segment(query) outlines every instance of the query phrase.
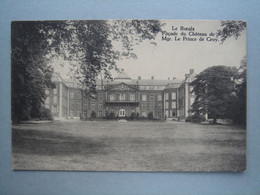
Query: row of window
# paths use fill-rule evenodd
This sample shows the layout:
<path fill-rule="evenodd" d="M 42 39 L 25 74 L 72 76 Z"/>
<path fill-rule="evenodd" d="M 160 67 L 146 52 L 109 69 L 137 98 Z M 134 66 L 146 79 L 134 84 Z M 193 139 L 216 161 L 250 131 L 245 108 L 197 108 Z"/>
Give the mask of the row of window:
<path fill-rule="evenodd" d="M 175 110 L 165 110 L 165 116 L 168 117 L 177 117 L 177 114 Z"/>
<path fill-rule="evenodd" d="M 81 98 L 81 93 L 79 92 L 70 92 L 69 97 L 70 95 L 70 99 L 74 99 L 76 95 L 76 97 Z M 126 99 L 126 95 L 122 93 L 122 94 L 119 95 L 119 101 L 125 101 Z M 134 94 L 130 94 L 130 101 L 134 101 L 136 97 L 136 95 Z M 174 100 L 176 99 L 176 94 L 177 93 L 173 92 L 171 94 L 171 99 Z M 110 101 L 115 101 L 115 94 L 110 94 Z M 147 101 L 147 95 L 144 94 L 141 96 L 142 100 L 143 101 Z M 168 100 L 170 99 L 170 93 L 166 93 L 165 95 L 165 99 Z M 58 94 L 58 89 L 56 88 L 53 89 L 53 93 L 54 95 Z M 183 89 L 181 90 L 180 91 L 180 97 L 184 96 L 184 89 Z M 152 93 L 150 96 L 150 101 L 154 101 L 154 96 Z M 50 92 L 47 88 L 45 91 L 46 96 L 50 94 Z M 99 95 L 98 98 L 101 102 L 103 99 L 103 95 Z M 158 101 L 162 101 L 162 96 L 160 95 L 158 95 Z M 192 88 L 189 89 L 192 90 Z M 155 85 L 154 87 L 156 87 Z"/>
<path fill-rule="evenodd" d="M 95 103 L 91 103 L 91 108 L 93 111 L 96 107 L 96 104 Z M 103 104 L 99 103 L 98 105 L 98 109 L 103 109 Z M 87 104 L 85 104 L 84 107 L 87 108 Z"/>
<path fill-rule="evenodd" d="M 152 86 L 154 85 L 150 86 L 142 85 L 143 86 L 138 86 L 140 90 L 161 90 L 165 89 L 165 86 Z M 96 89 L 98 90 L 107 89 L 107 87 L 105 86 L 101 87 L 103 86 L 97 86 Z"/>
<path fill-rule="evenodd" d="M 155 101 L 155 95 L 151 94 L 149 95 L 144 94 L 142 95 L 141 96 L 141 101 L 147 101 L 148 98 L 146 97 L 149 96 L 149 100 L 151 101 Z M 119 95 L 119 99 L 117 100 L 122 101 L 126 101 L 126 94 L 122 93 L 120 94 Z M 110 94 L 109 97 L 110 101 L 116 101 L 116 95 L 114 94 Z M 135 101 L 136 99 L 136 95 L 134 94 L 130 94 L 130 101 Z M 158 95 L 157 98 L 158 101 L 162 101 L 162 95 Z"/>
<path fill-rule="evenodd" d="M 176 93 L 174 92 L 171 93 L 171 98 L 172 100 L 176 100 Z M 165 93 L 165 100 L 169 100 L 170 99 L 169 95 L 170 97 L 170 93 Z"/>
<path fill-rule="evenodd" d="M 171 104 L 171 108 L 174 109 L 176 108 L 176 102 L 173 101 Z M 148 105 L 151 107 L 149 107 L 150 109 L 154 109 L 155 107 L 154 103 L 152 102 Z M 144 109 L 148 108 L 147 105 L 146 103 L 142 103 L 142 109 Z M 96 108 L 96 104 L 94 103 L 91 104 L 91 109 L 95 109 Z M 103 109 L 103 104 L 99 103 L 98 105 L 98 109 Z M 166 102 L 165 106 L 167 110 L 168 108 L 169 110 L 169 102 Z M 77 108 L 80 109 L 81 109 L 81 107 L 80 103 L 77 103 Z M 158 104 L 158 109 L 162 109 L 162 104 Z M 87 109 L 88 108 L 87 104 L 84 104 L 84 109 Z"/>
<path fill-rule="evenodd" d="M 153 94 L 148 95 L 144 94 L 142 94 L 141 97 L 141 101 L 147 101 L 148 97 L 150 101 L 155 101 L 155 95 Z M 119 95 L 119 101 L 125 101 L 126 99 L 126 95 L 122 93 L 122 94 Z M 116 95 L 114 94 L 110 94 L 110 101 L 115 101 L 116 99 Z M 136 96 L 134 95 L 136 94 L 130 94 L 130 101 L 135 101 Z M 174 93 L 171 93 L 171 98 L 171 100 L 176 100 L 176 93 L 172 92 Z M 157 95 L 157 101 L 162 101 L 162 95 Z M 170 94 L 168 93 L 165 94 L 165 99 L 168 100 L 170 99 L 170 97 L 169 99 Z"/>
<path fill-rule="evenodd" d="M 125 101 L 125 94 L 120 94 L 119 99 L 119 101 Z M 57 104 L 58 102 L 58 98 L 57 96 L 53 96 L 53 104 Z M 135 100 L 134 97 L 135 99 L 135 94 L 132 94 L 133 96 L 130 95 L 130 101 L 134 101 Z M 111 94 L 110 101 L 115 101 L 115 99 L 114 95 Z M 147 101 L 146 97 L 147 97 L 146 95 L 142 95 L 142 101 Z M 150 101 L 153 101 L 154 101 L 154 95 L 150 95 Z M 45 101 L 46 104 L 49 104 L 49 97 L 47 97 Z M 161 100 L 162 96 L 160 95 L 158 95 L 158 101 L 162 101 L 162 98 Z M 176 107 L 176 102 L 172 102 L 172 105 Z M 166 108 L 168 107 L 169 103 L 170 102 L 166 102 Z M 151 102 L 152 106 L 154 104 Z M 95 105 L 93 102 L 92 105 Z M 181 105 L 182 105 L 181 101 L 180 104 Z M 101 105 L 103 104 L 98 104 Z"/>
<path fill-rule="evenodd" d="M 165 105 L 166 109 L 172 108 L 170 109 L 176 109 L 176 102 L 174 101 L 172 101 L 170 106 L 169 107 L 169 102 L 165 102 L 167 103 Z M 149 107 L 150 109 L 154 109 L 155 107 L 154 103 L 152 102 L 151 101 L 149 105 L 151 106 Z M 142 109 L 144 109 L 148 108 L 147 106 L 147 104 L 146 103 L 142 103 Z M 162 104 L 160 103 L 156 106 L 158 106 L 158 109 L 162 109 Z"/>
<path fill-rule="evenodd" d="M 155 101 L 155 95 L 151 94 L 149 95 L 144 94 L 142 95 L 141 96 L 141 101 L 147 101 L 147 96 L 149 96 L 149 100 L 151 101 Z M 126 101 L 126 94 L 122 93 L 120 94 L 119 95 L 119 101 Z M 110 94 L 110 101 L 116 101 L 116 94 Z M 136 99 L 136 94 L 130 94 L 130 101 L 135 101 Z M 171 98 L 172 100 L 176 100 L 176 93 L 171 93 Z M 75 93 L 71 92 L 70 94 L 70 98 L 71 100 L 75 98 L 74 97 Z M 158 95 L 157 98 L 158 101 L 162 101 L 162 95 Z M 169 100 L 169 93 L 166 93 L 165 95 L 165 99 L 168 100 Z M 54 102 L 52 103 L 56 104 L 57 102 L 57 96 L 54 96 Z M 98 100 L 101 101 L 103 101 L 103 96 L 98 96 Z M 78 98 L 80 94 L 78 92 Z"/>
<path fill-rule="evenodd" d="M 165 89 L 165 86 L 139 86 L 139 89 L 142 90 L 161 90 Z"/>
<path fill-rule="evenodd" d="M 155 107 L 154 103 L 152 102 L 151 101 L 149 105 L 150 107 L 149 108 L 152 109 L 156 108 Z M 147 103 L 142 103 L 142 109 L 147 109 L 147 107 L 148 109 Z M 160 104 L 162 103 L 158 104 L 158 109 L 162 109 L 162 104 Z"/>
<path fill-rule="evenodd" d="M 171 103 L 171 108 L 174 109 L 176 108 L 176 103 L 177 102 L 173 101 Z M 165 104 L 165 108 L 168 109 L 169 109 L 169 102 L 166 102 Z"/>
<path fill-rule="evenodd" d="M 118 97 L 119 99 L 117 100 L 122 101 L 126 101 L 126 94 L 122 93 L 121 94 L 120 93 Z M 110 94 L 110 95 L 109 98 L 110 96 L 110 101 L 116 101 L 116 94 Z M 130 101 L 135 101 L 136 99 L 136 95 L 134 94 L 130 94 Z"/>

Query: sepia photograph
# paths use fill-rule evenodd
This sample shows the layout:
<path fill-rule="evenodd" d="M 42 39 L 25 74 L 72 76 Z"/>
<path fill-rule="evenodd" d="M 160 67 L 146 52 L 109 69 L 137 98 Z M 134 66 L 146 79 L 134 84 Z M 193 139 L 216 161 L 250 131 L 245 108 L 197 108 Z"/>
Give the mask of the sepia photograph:
<path fill-rule="evenodd" d="M 246 21 L 220 20 L 130 20 L 60 20 L 38 21 L 11 21 L 11 94 L 12 166 L 13 170 L 49 170 L 72 171 L 127 171 L 150 172 L 195 172 L 226 171 L 237 172 L 246 170 L 246 107 L 247 92 Z"/>

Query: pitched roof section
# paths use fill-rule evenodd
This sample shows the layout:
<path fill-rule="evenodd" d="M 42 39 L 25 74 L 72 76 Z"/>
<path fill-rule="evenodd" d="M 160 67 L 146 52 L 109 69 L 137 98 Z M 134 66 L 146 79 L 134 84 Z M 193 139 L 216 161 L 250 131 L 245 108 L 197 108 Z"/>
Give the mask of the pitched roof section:
<path fill-rule="evenodd" d="M 130 91 L 128 90 L 132 91 L 137 89 L 135 84 L 133 87 L 133 85 L 129 85 L 123 82 L 116 85 L 113 85 L 109 86 L 108 90 L 112 90 L 125 91 Z"/>

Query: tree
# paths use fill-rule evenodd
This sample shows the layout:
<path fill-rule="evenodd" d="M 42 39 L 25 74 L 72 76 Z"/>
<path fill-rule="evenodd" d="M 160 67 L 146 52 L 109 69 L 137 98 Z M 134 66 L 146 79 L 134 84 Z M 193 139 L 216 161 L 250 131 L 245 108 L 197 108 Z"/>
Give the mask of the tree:
<path fill-rule="evenodd" d="M 37 113 L 46 98 L 44 92 L 45 88 L 53 88 L 54 86 L 51 80 L 53 70 L 49 63 L 54 59 L 60 57 L 69 62 L 71 71 L 75 77 L 83 84 L 90 94 L 95 92 L 97 76 L 103 71 L 105 78 L 111 78 L 110 70 L 114 69 L 118 70 L 115 61 L 122 57 L 136 57 L 133 52 L 133 44 L 145 40 L 152 40 L 160 30 L 161 24 L 155 20 L 123 20 L 105 21 L 98 20 L 78 21 L 46 21 L 24 22 L 12 22 L 12 116 L 12 121 L 18 121 L 25 117 L 30 117 L 30 112 Z M 119 50 L 112 45 L 116 41 L 121 43 L 122 49 Z"/>
<path fill-rule="evenodd" d="M 48 59 L 45 57 L 48 53 L 48 40 L 42 36 L 39 30 L 39 26 L 35 26 L 33 22 L 24 23 L 14 22 L 12 24 L 12 44 L 11 42 L 12 52 L 11 56 L 12 62 L 11 76 L 12 78 L 11 83 L 12 87 L 11 91 L 12 95 L 12 120 L 14 123 L 18 122 L 22 119 L 29 119 L 31 112 L 36 115 L 35 110 L 39 111 L 40 108 L 45 98 L 45 88 L 53 88 L 54 86 L 51 82 L 52 67 L 47 64 Z"/>
<path fill-rule="evenodd" d="M 246 61 L 246 57 L 244 57 L 241 61 L 241 65 L 238 70 L 238 74 L 235 91 L 236 93 L 236 95 L 233 106 L 234 107 L 233 118 L 234 123 L 241 125 L 246 125 L 246 121 L 247 117 L 246 116 L 247 110 L 246 106 L 247 94 L 247 89 L 246 70 L 247 63 Z"/>
<path fill-rule="evenodd" d="M 236 87 L 236 96 L 235 98 L 233 107 L 235 111 L 233 114 L 233 119 L 235 123 L 242 125 L 246 125 L 246 105 L 247 83 L 246 78 L 247 72 L 247 68 L 246 55 L 241 61 L 241 65 L 238 71 L 238 81 Z M 228 38 L 233 37 L 236 39 L 240 36 L 242 32 L 246 30 L 246 22 L 244 21 L 222 21 L 221 23 L 222 29 L 218 30 L 217 35 L 222 38 L 221 39 L 221 43 L 223 44 Z"/>
<path fill-rule="evenodd" d="M 233 113 L 230 109 L 231 102 L 233 98 L 235 89 L 235 83 L 237 72 L 237 70 L 234 66 L 233 68 L 225 66 L 214 66 L 209 68 L 208 68 L 196 76 L 195 80 L 190 85 L 194 87 L 192 92 L 194 92 L 196 96 L 195 100 L 192 106 L 192 110 L 193 115 L 199 116 L 203 115 L 208 114 L 209 117 L 214 119 L 215 124 L 217 118 L 230 118 L 230 113 Z"/>
<path fill-rule="evenodd" d="M 217 32 L 217 36 L 221 37 L 221 41 L 222 43 L 227 40 L 226 39 L 230 37 L 234 37 L 236 39 L 241 35 L 241 31 L 242 33 L 246 28 L 246 22 L 244 21 L 233 21 L 227 20 L 229 21 L 221 21 L 221 23 L 222 29 L 218 30 Z"/>

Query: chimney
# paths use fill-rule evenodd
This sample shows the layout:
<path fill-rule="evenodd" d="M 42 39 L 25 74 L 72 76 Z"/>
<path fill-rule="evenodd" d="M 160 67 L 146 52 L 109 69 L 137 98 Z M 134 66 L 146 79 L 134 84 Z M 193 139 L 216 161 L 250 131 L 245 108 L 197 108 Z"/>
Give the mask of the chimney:
<path fill-rule="evenodd" d="M 171 78 L 174 80 L 177 78 L 175 77 Z"/>
<path fill-rule="evenodd" d="M 194 69 L 190 69 L 190 74 L 193 74 L 194 73 Z"/>
<path fill-rule="evenodd" d="M 138 80 L 141 80 L 141 76 L 138 76 Z"/>
<path fill-rule="evenodd" d="M 154 76 L 153 77 L 152 75 L 151 80 L 154 80 Z"/>

